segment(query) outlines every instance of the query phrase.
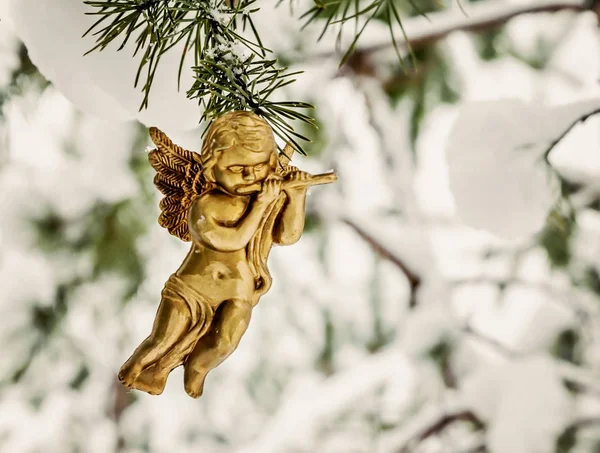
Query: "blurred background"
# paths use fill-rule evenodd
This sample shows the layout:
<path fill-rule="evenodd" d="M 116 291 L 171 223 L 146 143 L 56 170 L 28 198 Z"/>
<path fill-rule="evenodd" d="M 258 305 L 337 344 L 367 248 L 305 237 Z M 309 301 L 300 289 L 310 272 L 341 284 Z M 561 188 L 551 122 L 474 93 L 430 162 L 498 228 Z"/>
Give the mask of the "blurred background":
<path fill-rule="evenodd" d="M 117 77 L 129 91 L 93 88 L 87 74 L 66 61 L 72 46 L 59 34 L 78 27 L 72 13 L 49 2 L 1 2 L 0 32 L 0 453 L 221 453 L 599 453 L 600 444 L 600 124 L 595 116 L 573 127 L 551 152 L 564 194 L 573 196 L 570 217 L 553 211 L 537 234 L 511 241 L 465 225 L 458 217 L 455 194 L 451 191 L 446 154 L 453 124 L 465 102 L 511 99 L 554 106 L 600 98 L 600 33 L 594 5 L 574 2 L 483 1 L 459 3 L 415 0 L 431 20 L 424 19 L 410 2 L 398 2 L 415 56 L 400 65 L 384 25 L 372 23 L 343 67 L 333 33 L 315 43 L 321 29 L 318 22 L 301 31 L 297 18 L 311 2 L 265 2 L 256 19 L 266 45 L 293 68 L 306 71 L 286 93 L 316 106 L 317 131 L 306 130 L 313 141 L 293 163 L 311 173 L 335 168 L 340 181 L 309 191 L 305 234 L 296 245 L 272 249 L 269 263 L 275 285 L 254 310 L 252 322 L 237 351 L 208 376 L 203 397 L 196 401 L 184 394 L 182 370 L 174 370 L 161 397 L 126 391 L 117 381 L 116 371 L 150 330 L 165 280 L 179 265 L 189 247 L 157 225 L 159 195 L 147 159 L 149 125 L 161 125 L 174 141 L 191 150 L 201 150 L 201 126 L 178 132 L 174 119 L 197 124 L 196 110 L 170 108 L 167 83 L 155 86 L 162 112 L 144 117 L 114 107 L 114 100 L 140 96 L 119 63 L 90 66 L 90 74 Z M 516 212 L 487 197 L 483 202 L 497 223 L 517 223 L 531 211 Z M 499 122 L 493 133 L 472 129 L 478 151 L 515 132 Z M 511 177 L 503 184 L 518 185 L 520 168 L 503 170 L 493 157 L 485 161 Z M 502 113 L 527 129 L 531 118 L 510 107 Z M 467 159 L 465 172 L 478 173 L 475 162 Z M 538 186 L 521 197 L 535 200 Z"/>

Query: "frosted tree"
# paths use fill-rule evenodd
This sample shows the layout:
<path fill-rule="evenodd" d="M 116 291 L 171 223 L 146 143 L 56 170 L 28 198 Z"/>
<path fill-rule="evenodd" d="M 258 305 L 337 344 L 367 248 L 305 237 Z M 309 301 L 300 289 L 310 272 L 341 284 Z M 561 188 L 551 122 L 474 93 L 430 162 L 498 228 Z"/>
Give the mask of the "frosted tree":
<path fill-rule="evenodd" d="M 20 452 L 284 452 L 589 453 L 600 449 L 599 365 L 600 229 L 598 129 L 600 50 L 595 4 L 574 1 L 441 3 L 433 2 L 257 2 L 15 0 L 3 5 L 0 27 L 1 76 L 0 229 L 1 330 L 0 450 Z M 202 400 L 190 400 L 181 389 L 181 374 L 174 373 L 160 398 L 123 390 L 115 373 L 132 348 L 148 333 L 163 282 L 187 250 L 157 225 L 158 199 L 147 158 L 148 126 L 158 126 L 187 148 L 199 150 L 206 123 L 230 109 L 255 109 L 277 127 L 281 144 L 294 139 L 297 165 L 317 173 L 333 167 L 341 175 L 336 188 L 311 194 L 305 235 L 297 245 L 272 251 L 273 288 L 256 309 L 253 323 L 235 354 L 208 378 Z"/>

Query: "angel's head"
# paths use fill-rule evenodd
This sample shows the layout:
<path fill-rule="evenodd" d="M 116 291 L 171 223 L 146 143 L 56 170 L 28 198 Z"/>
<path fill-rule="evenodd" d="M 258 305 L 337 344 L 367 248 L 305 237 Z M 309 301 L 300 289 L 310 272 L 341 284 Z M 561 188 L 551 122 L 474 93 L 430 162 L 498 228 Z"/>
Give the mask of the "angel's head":
<path fill-rule="evenodd" d="M 261 190 L 262 182 L 275 170 L 277 162 L 277 149 L 272 130 L 268 123 L 253 112 L 235 111 L 226 114 L 214 120 L 207 132 L 201 151 L 201 156 L 204 178 L 209 182 L 216 185 L 226 192 L 233 195 L 247 195 Z"/>

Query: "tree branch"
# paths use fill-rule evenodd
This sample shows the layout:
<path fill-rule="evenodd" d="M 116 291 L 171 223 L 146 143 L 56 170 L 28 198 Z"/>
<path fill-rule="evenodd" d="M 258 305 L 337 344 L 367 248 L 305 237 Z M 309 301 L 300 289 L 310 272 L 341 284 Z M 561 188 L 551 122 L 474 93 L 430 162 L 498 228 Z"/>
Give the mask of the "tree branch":
<path fill-rule="evenodd" d="M 262 453 L 280 453 L 286 451 L 293 451 L 294 447 L 314 437 L 319 430 L 351 408 L 360 400 L 383 386 L 388 379 L 401 379 L 414 372 L 410 359 L 397 349 L 387 348 L 356 362 L 356 364 L 336 373 L 321 381 L 297 390 L 294 394 L 289 395 L 285 402 L 265 425 L 260 435 L 249 444 L 236 450 L 235 453 L 250 453 L 258 451 Z"/>
<path fill-rule="evenodd" d="M 471 423 L 478 431 L 484 429 L 484 425 L 472 411 L 468 410 L 463 410 L 453 413 L 441 414 L 439 418 L 429 425 L 423 426 L 421 432 L 418 433 L 399 449 L 397 453 L 411 453 L 414 445 L 424 441 L 428 438 L 439 434 L 452 424 L 462 421 Z"/>
<path fill-rule="evenodd" d="M 403 273 L 406 277 L 410 285 L 411 292 L 411 296 L 415 295 L 417 290 L 421 283 L 421 279 L 417 274 L 413 272 L 403 260 L 388 249 L 380 242 L 369 234 L 350 219 L 343 219 L 343 222 L 349 226 L 379 254 L 384 258 L 396 265 Z"/>
<path fill-rule="evenodd" d="M 552 303 L 572 311 L 581 321 L 585 321 L 599 314 L 598 309 L 592 301 L 588 301 L 581 297 L 580 298 L 575 289 L 567 288 L 561 288 L 549 281 L 530 281 L 513 276 L 501 277 L 480 275 L 453 280 L 448 283 L 452 286 L 462 286 L 484 284 L 496 285 L 500 288 L 506 288 L 512 285 L 521 285 L 536 289 L 541 292 L 545 293 L 549 297 L 548 301 Z"/>
<path fill-rule="evenodd" d="M 422 441 L 431 436 L 438 434 L 451 424 L 457 421 L 466 421 L 471 423 L 478 429 L 483 429 L 484 425 L 475 415 L 474 413 L 468 410 L 466 410 L 453 414 L 448 414 L 443 416 L 435 423 L 427 428 L 418 435 L 418 440 Z"/>
<path fill-rule="evenodd" d="M 558 373 L 564 381 L 573 385 L 581 389 L 600 396 L 600 379 L 597 374 L 589 370 L 566 361 L 565 360 L 555 359 Z M 471 326 L 463 326 L 462 331 L 472 337 L 491 347 L 501 356 L 510 360 L 526 356 L 520 351 L 516 351 L 511 349 L 499 341 L 473 329 Z"/>
<path fill-rule="evenodd" d="M 408 420 L 402 423 L 400 429 L 390 433 L 389 437 L 385 444 L 398 445 L 397 453 L 412 453 L 416 445 L 428 438 L 439 434 L 449 426 L 455 422 L 463 421 L 472 423 L 474 427 L 478 430 L 484 429 L 484 425 L 465 403 L 457 395 L 447 394 L 450 398 L 440 408 L 440 403 L 432 403 L 422 408 Z"/>
<path fill-rule="evenodd" d="M 432 410 L 431 406 L 423 409 L 412 418 L 400 431 L 393 436 L 400 446 L 398 453 L 412 453 L 416 445 L 430 437 L 441 434 L 446 428 L 456 422 L 470 422 L 476 430 L 481 431 L 486 429 L 485 425 L 472 411 L 457 400 L 448 408 Z M 600 424 L 600 416 L 596 415 L 588 415 L 576 418 L 566 429 L 583 429 L 596 426 Z M 461 450 L 461 453 L 482 453 L 488 451 L 483 440 L 479 440 L 466 450 Z"/>
<path fill-rule="evenodd" d="M 466 12 L 471 14 L 467 18 L 465 13 L 454 11 L 444 11 L 428 14 L 429 20 L 419 16 L 404 20 L 403 25 L 409 41 L 402 39 L 395 41 L 397 45 L 406 51 L 410 49 L 414 51 L 430 45 L 457 31 L 478 32 L 503 25 L 511 19 L 524 14 L 547 13 L 562 11 L 571 11 L 580 12 L 593 9 L 593 4 L 579 0 L 548 0 L 524 5 L 508 5 L 504 2 L 498 1 L 490 1 L 472 4 Z M 365 53 L 372 53 L 387 49 L 394 45 L 393 40 L 382 38 L 381 42 L 366 46 L 357 48 L 356 52 Z M 308 58 L 322 58 L 337 55 L 336 51 L 316 54 Z"/>
<path fill-rule="evenodd" d="M 565 138 L 565 137 L 577 124 L 581 122 L 585 122 L 588 118 L 597 114 L 600 113 L 600 107 L 578 118 L 557 138 L 551 143 L 544 153 L 545 160 L 548 160 L 549 155 L 551 152 L 560 141 Z"/>

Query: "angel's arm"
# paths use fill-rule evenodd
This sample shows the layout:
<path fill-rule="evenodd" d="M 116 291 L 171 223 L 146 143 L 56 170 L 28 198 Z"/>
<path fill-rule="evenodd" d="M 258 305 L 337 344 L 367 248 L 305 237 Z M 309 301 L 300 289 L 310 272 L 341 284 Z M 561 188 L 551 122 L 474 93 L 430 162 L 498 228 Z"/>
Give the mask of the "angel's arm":
<path fill-rule="evenodd" d="M 204 195 L 196 200 L 191 207 L 189 217 L 189 227 L 192 238 L 195 242 L 223 252 L 229 252 L 243 249 L 249 242 L 256 231 L 263 216 L 270 202 L 258 199 L 254 201 L 248 212 L 234 225 L 225 225 L 218 220 L 216 214 L 219 207 L 218 202 L 210 199 L 210 195 Z"/>
<path fill-rule="evenodd" d="M 285 182 L 283 187 L 287 197 L 273 232 L 274 242 L 281 245 L 291 245 L 297 242 L 300 238 L 304 229 L 305 219 L 305 205 L 307 189 L 308 186 L 301 187 L 293 189 L 285 189 Z M 291 174 L 287 181 L 302 181 L 311 177 L 307 173 L 298 171 Z"/>

